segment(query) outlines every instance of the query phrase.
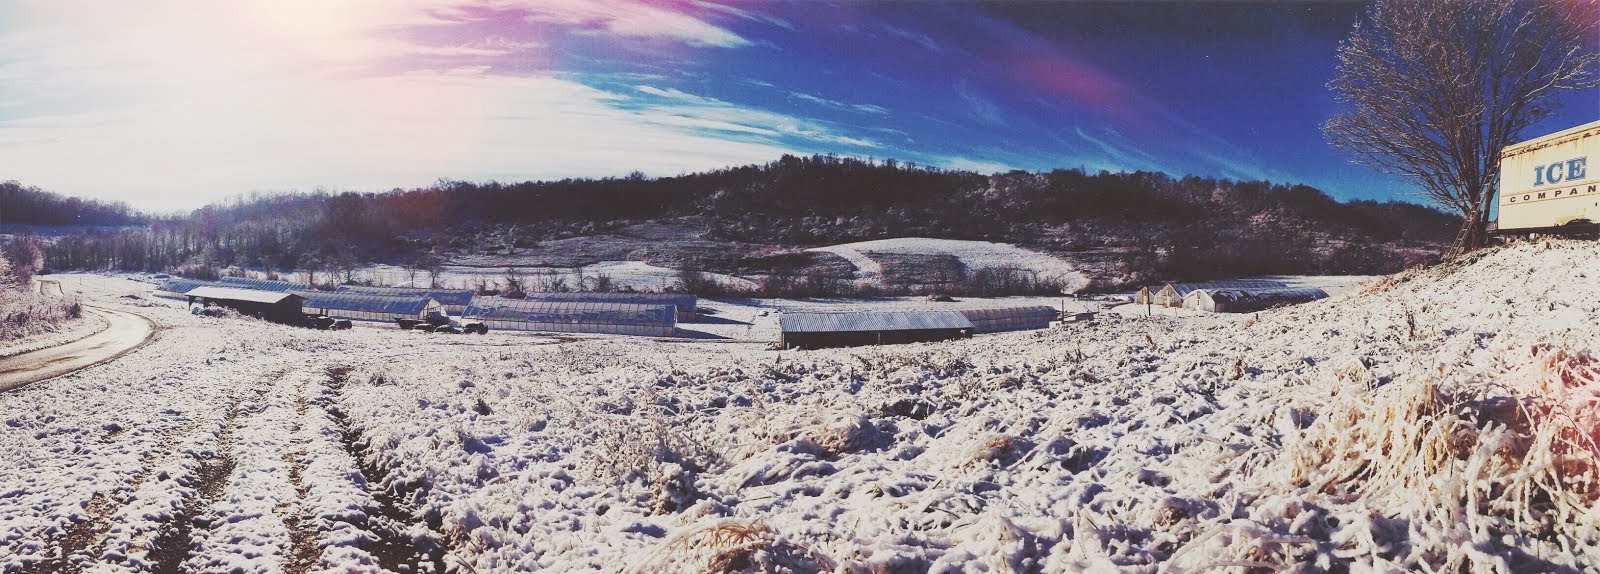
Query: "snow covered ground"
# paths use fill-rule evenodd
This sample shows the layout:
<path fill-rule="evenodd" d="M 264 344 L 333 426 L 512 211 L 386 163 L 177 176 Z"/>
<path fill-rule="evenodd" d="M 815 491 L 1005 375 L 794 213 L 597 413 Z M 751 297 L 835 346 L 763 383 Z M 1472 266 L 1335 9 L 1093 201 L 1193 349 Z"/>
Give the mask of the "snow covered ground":
<path fill-rule="evenodd" d="M 1250 316 L 1111 318 L 1057 330 L 990 335 L 954 342 L 815 351 L 770 351 L 761 343 L 522 335 L 434 336 L 383 329 L 325 332 L 187 315 L 179 309 L 127 307 L 154 316 L 166 327 L 156 341 L 120 360 L 0 396 L 0 571 L 68 564 L 85 571 L 575 572 L 838 571 L 845 572 L 1320 571 L 1589 572 L 1600 566 L 1600 484 L 1594 443 L 1600 439 L 1600 282 L 1600 246 L 1590 241 L 1525 244 L 1373 282 L 1343 297 Z M 125 280 L 105 279 L 87 293 L 116 293 Z"/>
<path fill-rule="evenodd" d="M 1089 281 L 1067 262 L 1053 256 L 1008 244 L 979 241 L 921 238 L 897 238 L 860 242 L 815 248 L 808 250 L 833 253 L 847 259 L 856 269 L 856 279 L 869 281 L 881 279 L 882 266 L 871 258 L 870 253 L 883 253 L 929 255 L 954 255 L 968 271 L 989 267 L 996 268 L 1004 267 L 1033 271 L 1040 280 L 1058 280 L 1071 287 L 1080 287 Z"/>

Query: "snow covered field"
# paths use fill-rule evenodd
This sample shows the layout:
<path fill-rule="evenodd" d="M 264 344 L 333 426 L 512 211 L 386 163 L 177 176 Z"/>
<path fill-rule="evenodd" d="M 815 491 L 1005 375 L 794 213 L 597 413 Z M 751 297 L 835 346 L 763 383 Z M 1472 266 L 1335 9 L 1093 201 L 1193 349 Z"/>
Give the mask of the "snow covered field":
<path fill-rule="evenodd" d="M 1089 280 L 1065 261 L 1047 254 L 1029 250 L 1009 244 L 977 241 L 923 238 L 896 238 L 844 244 L 817 248 L 808 250 L 833 253 L 846 259 L 855 267 L 858 280 L 877 280 L 883 275 L 882 266 L 868 254 L 877 253 L 928 255 L 954 255 L 968 271 L 986 268 L 1013 268 L 1034 272 L 1040 280 L 1058 280 L 1072 288 L 1081 287 Z"/>
<path fill-rule="evenodd" d="M 1246 317 L 1118 318 L 1047 331 L 987 335 L 954 342 L 818 351 L 770 351 L 760 342 L 706 342 L 536 335 L 434 336 L 381 329 L 318 332 L 134 306 L 165 325 L 155 342 L 116 362 L 0 395 L 0 569 L 25 571 L 688 572 L 725 571 L 963 572 L 1198 571 L 1593 571 L 1600 562 L 1600 478 L 1594 465 L 1600 425 L 1600 282 L 1600 244 L 1527 243 L 1433 269 L 1380 279 L 1346 296 Z M 126 280 L 105 279 L 84 293 L 115 293 Z"/>

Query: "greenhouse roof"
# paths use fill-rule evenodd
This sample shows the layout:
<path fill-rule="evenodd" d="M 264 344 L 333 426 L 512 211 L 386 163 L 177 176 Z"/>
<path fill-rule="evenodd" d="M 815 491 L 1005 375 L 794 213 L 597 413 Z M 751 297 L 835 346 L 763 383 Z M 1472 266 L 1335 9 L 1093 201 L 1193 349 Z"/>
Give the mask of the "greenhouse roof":
<path fill-rule="evenodd" d="M 575 292 L 571 293 L 530 293 L 524 298 L 529 301 L 570 302 L 595 302 L 629 304 L 658 305 L 663 304 L 672 305 L 683 311 L 695 311 L 699 297 L 692 294 L 666 293 L 600 293 Z"/>
<path fill-rule="evenodd" d="M 645 325 L 676 325 L 676 309 L 668 304 L 650 305 L 598 302 L 515 301 L 505 300 L 487 304 L 469 306 L 464 313 L 464 317 L 499 320 L 544 323 L 570 323 Z"/>
<path fill-rule="evenodd" d="M 236 277 L 224 277 L 218 280 L 218 284 L 229 287 L 282 292 L 294 290 L 304 290 L 309 287 L 305 284 L 274 280 Z"/>
<path fill-rule="evenodd" d="M 421 287 L 380 287 L 345 285 L 337 288 L 335 292 L 407 297 L 416 296 L 426 296 L 431 297 L 443 305 L 462 306 L 469 305 L 474 297 L 474 292 L 470 290 L 419 288 Z"/>
<path fill-rule="evenodd" d="M 433 299 L 425 296 L 403 297 L 350 293 L 335 293 L 316 291 L 294 291 L 293 293 L 304 297 L 306 301 L 305 305 L 311 307 L 363 312 L 409 315 L 418 315 L 427 308 Z"/>
<path fill-rule="evenodd" d="M 822 313 L 785 313 L 778 318 L 783 332 L 863 332 L 953 329 L 973 329 L 974 325 L 959 311 L 901 311 L 897 312 Z"/>

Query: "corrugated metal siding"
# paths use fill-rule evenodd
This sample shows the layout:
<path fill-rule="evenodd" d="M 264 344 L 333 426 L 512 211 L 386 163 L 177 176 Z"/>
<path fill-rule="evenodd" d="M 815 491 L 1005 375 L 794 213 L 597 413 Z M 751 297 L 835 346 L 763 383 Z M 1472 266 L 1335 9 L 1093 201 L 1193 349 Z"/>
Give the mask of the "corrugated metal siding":
<path fill-rule="evenodd" d="M 235 277 L 223 277 L 217 282 L 223 286 L 250 289 L 265 291 L 284 292 L 308 289 L 308 285 L 301 283 L 294 283 L 283 281 Z"/>
<path fill-rule="evenodd" d="M 781 330 L 788 333 L 827 332 L 864 332 L 954 329 L 974 329 L 974 324 L 958 311 L 902 311 L 896 312 L 821 313 L 783 313 L 779 319 Z"/>

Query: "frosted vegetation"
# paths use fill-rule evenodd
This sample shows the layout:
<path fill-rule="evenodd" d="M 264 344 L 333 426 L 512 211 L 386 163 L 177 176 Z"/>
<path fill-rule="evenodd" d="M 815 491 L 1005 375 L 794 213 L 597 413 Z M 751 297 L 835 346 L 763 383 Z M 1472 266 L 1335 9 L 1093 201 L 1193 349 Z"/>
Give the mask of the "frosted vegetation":
<path fill-rule="evenodd" d="M 195 571 L 726 572 L 764 571 L 1023 572 L 1248 570 L 1497 572 L 1592 571 L 1600 561 L 1600 472 L 1595 465 L 1599 424 L 1600 246 L 1590 241 L 1526 243 L 1375 281 L 1354 293 L 1256 316 L 1110 318 L 1057 330 L 993 335 L 946 343 L 816 351 L 770 351 L 760 344 L 516 335 L 441 337 L 366 328 L 335 334 L 145 308 L 167 326 L 155 343 L 123 360 L 8 394 L 0 404 L 0 569 L 77 561 L 111 572 L 181 565 Z"/>

